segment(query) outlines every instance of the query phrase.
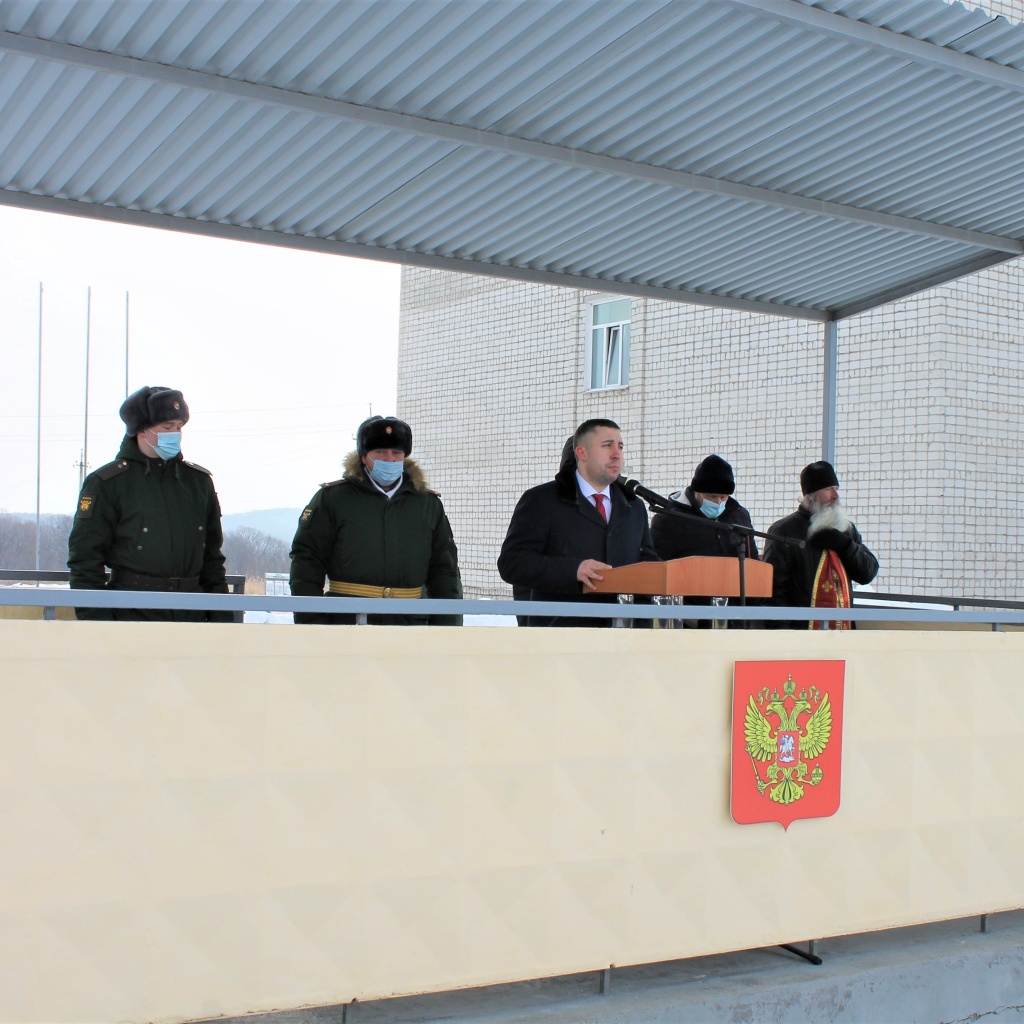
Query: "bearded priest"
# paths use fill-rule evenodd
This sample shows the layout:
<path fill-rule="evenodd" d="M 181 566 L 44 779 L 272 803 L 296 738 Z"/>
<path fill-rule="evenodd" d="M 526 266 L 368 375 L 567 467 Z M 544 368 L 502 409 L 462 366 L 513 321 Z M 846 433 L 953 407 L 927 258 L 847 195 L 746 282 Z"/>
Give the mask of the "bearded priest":
<path fill-rule="evenodd" d="M 847 517 L 839 496 L 839 481 L 832 464 L 820 460 L 805 467 L 800 476 L 803 497 L 796 512 L 774 523 L 769 529 L 763 559 L 774 566 L 774 576 L 772 604 L 778 606 L 841 610 L 852 605 L 852 583 L 868 584 L 875 578 L 879 567 L 876 557 L 864 544 L 857 528 Z M 853 623 L 838 616 L 833 620 L 768 621 L 764 624 L 771 628 L 850 629 Z M 804 548 L 778 541 L 773 537 L 805 540 Z"/>

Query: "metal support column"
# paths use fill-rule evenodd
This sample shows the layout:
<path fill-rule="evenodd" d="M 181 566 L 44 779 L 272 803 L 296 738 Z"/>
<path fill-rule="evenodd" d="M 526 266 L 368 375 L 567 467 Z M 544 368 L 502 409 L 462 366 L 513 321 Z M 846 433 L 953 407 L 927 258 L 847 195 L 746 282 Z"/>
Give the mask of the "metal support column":
<path fill-rule="evenodd" d="M 784 949 L 809 962 L 815 965 L 821 965 L 823 962 L 822 958 L 815 953 L 815 940 L 807 941 L 807 947 L 806 951 L 801 949 L 793 944 L 780 944 L 780 948 Z"/>
<path fill-rule="evenodd" d="M 822 413 L 822 460 L 835 464 L 836 433 L 838 333 L 836 320 L 824 323 L 823 343 L 823 390 Z"/>

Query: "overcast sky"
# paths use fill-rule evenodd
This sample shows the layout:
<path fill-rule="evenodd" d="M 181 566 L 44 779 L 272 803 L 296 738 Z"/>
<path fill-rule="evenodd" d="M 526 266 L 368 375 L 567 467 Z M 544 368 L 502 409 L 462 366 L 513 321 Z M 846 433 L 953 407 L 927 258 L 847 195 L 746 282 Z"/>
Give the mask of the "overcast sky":
<path fill-rule="evenodd" d="M 192 415 L 183 433 L 183 456 L 212 470 L 224 513 L 303 505 L 323 481 L 337 478 L 359 421 L 371 413 L 390 414 L 395 408 L 399 298 L 399 266 L 0 207 L 0 511 L 34 513 L 36 505 L 37 363 L 39 283 L 43 284 L 41 511 L 72 514 L 76 504 L 85 422 L 86 319 L 87 287 L 92 289 L 87 463 L 92 470 L 114 459 L 125 430 L 117 413 L 125 393 L 125 292 L 130 292 L 129 390 L 156 384 L 182 390 Z"/>

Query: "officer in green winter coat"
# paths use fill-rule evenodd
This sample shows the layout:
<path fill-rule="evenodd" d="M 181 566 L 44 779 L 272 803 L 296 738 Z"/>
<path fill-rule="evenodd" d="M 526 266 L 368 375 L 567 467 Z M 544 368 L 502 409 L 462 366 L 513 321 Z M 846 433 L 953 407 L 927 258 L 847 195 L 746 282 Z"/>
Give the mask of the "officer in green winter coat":
<path fill-rule="evenodd" d="M 221 510 L 209 470 L 181 459 L 181 430 L 190 417 L 182 392 L 163 387 L 143 387 L 128 397 L 119 410 L 127 431 L 116 460 L 91 473 L 84 481 L 69 541 L 70 588 L 173 592 L 227 593 L 222 545 Z M 219 612 L 130 609 L 76 609 L 78 619 L 174 621 L 233 621 L 231 612 Z M 105 567 L 112 571 L 107 584 Z"/>
<path fill-rule="evenodd" d="M 292 546 L 290 582 L 292 596 L 316 596 L 325 594 L 337 596 L 416 599 L 421 598 L 461 599 L 463 595 L 455 541 L 440 498 L 428 486 L 421 468 L 411 457 L 413 435 L 408 424 L 398 418 L 374 416 L 362 423 L 357 432 L 357 450 L 347 456 L 344 478 L 323 485 L 302 512 Z M 368 616 L 371 624 L 414 624 L 461 625 L 461 616 L 400 616 L 383 614 Z M 294 613 L 296 623 L 355 623 L 353 614 Z"/>

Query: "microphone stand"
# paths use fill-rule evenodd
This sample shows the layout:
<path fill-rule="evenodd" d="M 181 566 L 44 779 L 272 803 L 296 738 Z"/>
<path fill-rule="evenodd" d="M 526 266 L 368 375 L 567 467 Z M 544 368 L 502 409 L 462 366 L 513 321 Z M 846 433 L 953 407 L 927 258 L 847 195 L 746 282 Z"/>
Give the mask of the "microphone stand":
<path fill-rule="evenodd" d="M 652 512 L 677 516 L 732 535 L 739 564 L 740 606 L 746 606 L 746 566 L 748 538 L 753 536 L 769 539 L 769 534 L 739 524 L 723 523 L 700 514 L 696 515 L 682 511 L 679 507 L 672 507 L 681 505 L 643 488 L 644 494 L 636 489 L 635 494 L 646 502 Z M 805 541 L 795 538 L 772 535 L 770 539 L 802 548 L 806 546 Z M 749 628 L 749 623 L 745 623 L 743 628 Z"/>
<path fill-rule="evenodd" d="M 741 606 L 746 606 L 746 570 L 745 566 L 749 537 L 755 536 L 767 539 L 768 534 L 739 524 L 723 523 L 700 514 L 696 516 L 664 504 L 644 498 L 652 512 L 673 515 L 731 535 L 739 565 L 740 595 L 739 601 Z"/>

